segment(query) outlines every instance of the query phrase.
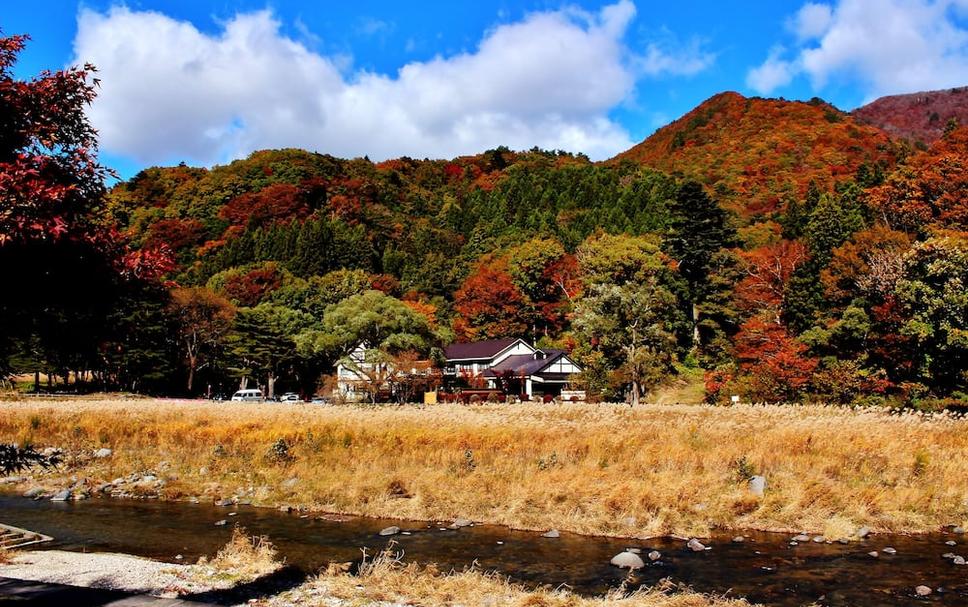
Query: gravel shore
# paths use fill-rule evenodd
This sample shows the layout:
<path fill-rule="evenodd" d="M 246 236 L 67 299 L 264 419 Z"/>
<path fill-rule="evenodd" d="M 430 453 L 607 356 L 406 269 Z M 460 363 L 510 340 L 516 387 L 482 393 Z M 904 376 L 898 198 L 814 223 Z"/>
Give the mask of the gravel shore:
<path fill-rule="evenodd" d="M 203 582 L 195 575 L 193 566 L 164 563 L 129 555 L 112 553 L 85 553 L 51 550 L 21 552 L 14 557 L 11 564 L 0 565 L 0 576 L 29 580 L 97 588 L 121 590 L 169 598 L 211 590 L 216 586 Z"/>

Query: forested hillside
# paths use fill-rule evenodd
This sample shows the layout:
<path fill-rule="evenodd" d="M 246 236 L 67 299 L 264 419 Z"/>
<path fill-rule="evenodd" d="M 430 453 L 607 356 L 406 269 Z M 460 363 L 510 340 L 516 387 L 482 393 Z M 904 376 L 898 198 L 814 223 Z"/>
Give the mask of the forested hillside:
<path fill-rule="evenodd" d="M 827 191 L 839 181 L 853 178 L 862 166 L 869 172 L 877 173 L 893 165 L 898 153 L 883 131 L 858 123 L 848 114 L 817 98 L 809 102 L 798 102 L 779 99 L 747 98 L 735 92 L 725 92 L 710 98 L 682 117 L 661 129 L 641 143 L 617 156 L 616 160 L 631 160 L 668 172 L 681 174 L 699 181 L 709 188 L 725 206 L 743 215 L 757 215 L 782 209 L 789 201 L 802 198 L 812 183 Z"/>
<path fill-rule="evenodd" d="M 25 206 L 31 195 L 3 194 L 3 205 L 32 212 L 0 226 L 0 256 L 23 287 L 0 298 L 7 329 L 0 343 L 3 374 L 42 372 L 78 385 L 177 394 L 233 390 L 242 379 L 310 394 L 324 388 L 335 364 L 362 340 L 383 360 L 436 359 L 442 346 L 454 340 L 519 336 L 569 351 L 587 370 L 576 382 L 602 398 L 622 399 L 683 375 L 705 374 L 708 399 L 721 402 L 736 393 L 753 400 L 912 404 L 932 408 L 966 399 L 968 381 L 968 128 L 951 129 L 931 147 L 916 151 L 818 100 L 808 103 L 755 99 L 724 92 L 616 159 L 599 165 L 580 155 L 540 150 L 517 152 L 502 148 L 451 160 L 346 160 L 294 149 L 260 151 L 222 167 L 151 167 L 103 192 L 103 174 L 77 166 L 86 188 L 72 215 Z M 44 158 L 44 125 L 38 122 L 33 134 L 13 140 L 8 154 Z M 44 263 L 62 269 L 67 291 L 45 290 Z M 89 266 L 107 285 L 88 289 L 80 278 Z M 15 49 L 1 66 L 7 83 Z M 36 304 L 38 296 L 62 300 L 57 306 Z M 78 246 L 96 250 L 73 263 Z M 20 169 L 0 178 L 24 180 Z M 41 225 L 36 237 L 23 229 Z"/>
<path fill-rule="evenodd" d="M 968 87 L 888 96 L 874 100 L 850 113 L 861 123 L 875 126 L 883 130 L 893 137 L 903 139 L 920 146 L 930 145 L 942 137 L 945 132 L 959 125 L 968 125 Z"/>

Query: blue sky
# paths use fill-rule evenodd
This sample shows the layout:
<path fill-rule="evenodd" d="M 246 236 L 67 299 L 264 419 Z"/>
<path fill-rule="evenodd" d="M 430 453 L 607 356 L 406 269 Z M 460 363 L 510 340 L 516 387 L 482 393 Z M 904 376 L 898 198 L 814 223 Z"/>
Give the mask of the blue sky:
<path fill-rule="evenodd" d="M 880 95 L 968 84 L 968 0 L 856 0 L 752 2 L 745 0 L 667 2 L 619 0 L 608 2 L 501 1 L 488 3 L 354 1 L 342 2 L 223 0 L 167 1 L 59 0 L 41 3 L 6 3 L 0 21 L 4 33 L 29 33 L 33 39 L 16 69 L 22 78 L 80 61 L 92 61 L 101 68 L 102 92 L 90 115 L 102 134 L 102 159 L 128 177 L 143 166 L 184 161 L 194 164 L 222 163 L 263 147 L 303 147 L 342 156 L 369 156 L 375 160 L 399 155 L 443 157 L 476 152 L 497 145 L 562 148 L 603 159 L 636 142 L 717 92 L 733 89 L 744 94 L 806 99 L 816 95 L 848 110 Z"/>

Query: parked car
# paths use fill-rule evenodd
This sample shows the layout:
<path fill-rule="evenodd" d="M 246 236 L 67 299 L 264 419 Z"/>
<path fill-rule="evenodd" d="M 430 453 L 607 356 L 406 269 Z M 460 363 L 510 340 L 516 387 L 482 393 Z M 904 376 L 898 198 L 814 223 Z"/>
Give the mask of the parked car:
<path fill-rule="evenodd" d="M 297 393 L 288 392 L 283 394 L 279 400 L 282 402 L 297 402 L 301 400 Z"/>
<path fill-rule="evenodd" d="M 262 391 L 258 389 L 248 389 L 235 392 L 231 398 L 231 401 L 240 402 L 261 402 L 265 400 Z"/>
<path fill-rule="evenodd" d="M 313 404 L 318 404 L 327 405 L 332 403 L 332 397 L 328 396 L 317 395 L 312 398 L 310 402 Z"/>

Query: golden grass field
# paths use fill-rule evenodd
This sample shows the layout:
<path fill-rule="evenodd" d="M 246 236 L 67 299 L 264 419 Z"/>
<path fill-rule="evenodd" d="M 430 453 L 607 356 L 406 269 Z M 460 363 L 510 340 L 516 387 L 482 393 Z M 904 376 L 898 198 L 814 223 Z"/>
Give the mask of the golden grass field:
<path fill-rule="evenodd" d="M 659 534 L 704 535 L 718 529 L 804 530 L 839 539 L 865 524 L 877 531 L 922 532 L 968 521 L 968 420 L 944 415 L 929 416 L 817 406 L 736 406 L 572 404 L 385 406 L 378 407 L 224 403 L 139 399 L 0 401 L 0 440 L 66 448 L 66 466 L 55 472 L 36 475 L 36 482 L 53 486 L 68 474 L 100 482 L 151 469 L 169 480 L 161 493 L 172 500 L 194 495 L 210 499 L 244 495 L 260 505 L 286 504 L 333 512 L 427 520 L 469 519 L 527 529 L 555 528 L 582 533 L 645 537 Z M 765 474 L 769 486 L 761 499 L 749 493 L 743 475 Z M 104 446 L 115 452 L 107 459 L 73 458 Z"/>

